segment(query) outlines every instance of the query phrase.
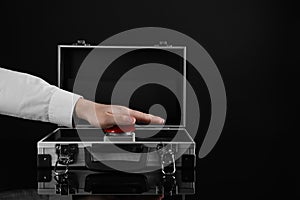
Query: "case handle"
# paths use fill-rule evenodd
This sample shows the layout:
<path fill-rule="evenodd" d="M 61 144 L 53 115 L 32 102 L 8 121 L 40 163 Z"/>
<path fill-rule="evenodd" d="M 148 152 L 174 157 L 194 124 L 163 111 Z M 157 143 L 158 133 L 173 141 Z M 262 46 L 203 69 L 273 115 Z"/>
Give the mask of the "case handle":
<path fill-rule="evenodd" d="M 140 158 L 139 161 L 135 161 L 121 160 L 122 161 L 116 160 L 105 160 L 105 162 L 101 162 L 101 160 L 94 161 L 92 154 L 91 156 L 92 147 L 86 147 L 84 148 L 85 158 L 85 163 L 86 167 L 90 170 L 99 171 L 117 171 L 109 166 L 126 166 L 127 169 L 133 172 L 136 172 L 145 169 L 147 161 L 147 152 L 149 151 L 148 147 L 144 146 L 145 145 L 140 145 L 140 147 L 143 150 L 139 153 L 142 153 Z M 105 154 L 105 152 L 102 153 Z M 97 152 L 100 153 L 102 152 Z"/>

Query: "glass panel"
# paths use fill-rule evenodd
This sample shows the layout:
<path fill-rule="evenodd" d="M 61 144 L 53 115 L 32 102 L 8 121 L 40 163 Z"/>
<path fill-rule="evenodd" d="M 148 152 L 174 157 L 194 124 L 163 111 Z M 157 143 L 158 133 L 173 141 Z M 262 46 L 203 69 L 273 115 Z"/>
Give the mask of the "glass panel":
<path fill-rule="evenodd" d="M 45 142 L 60 141 L 77 142 L 75 141 L 81 142 L 79 141 L 88 142 L 103 142 L 104 140 L 104 134 L 102 130 L 102 129 L 91 128 L 83 129 L 67 129 L 61 128 L 59 129 L 58 129 L 52 134 L 43 141 Z M 153 129 L 144 129 L 140 130 L 138 129 L 134 131 L 136 136 L 136 142 L 148 142 L 163 141 L 168 142 L 172 141 L 173 142 L 191 142 L 191 140 L 188 134 L 185 130 L 181 129 L 177 130 L 160 130 L 160 131 Z M 78 135 L 78 131 L 80 132 Z M 79 136 L 80 133 L 80 138 Z"/>
<path fill-rule="evenodd" d="M 74 92 L 84 96 L 87 99 L 94 100 L 100 103 L 122 105 L 144 112 L 161 116 L 166 118 L 166 125 L 173 126 L 184 125 L 184 94 L 184 81 L 183 77 L 185 64 L 184 53 L 184 47 L 172 48 L 109 48 L 93 48 L 83 48 L 61 47 L 60 83 L 60 87 L 66 90 Z M 121 55 L 107 66 L 103 66 L 103 60 L 115 55 Z M 83 72 L 81 68 L 79 77 L 78 73 L 81 66 L 88 70 Z M 87 124 L 83 120 L 76 124 Z M 161 106 L 152 107 L 157 104 Z"/>

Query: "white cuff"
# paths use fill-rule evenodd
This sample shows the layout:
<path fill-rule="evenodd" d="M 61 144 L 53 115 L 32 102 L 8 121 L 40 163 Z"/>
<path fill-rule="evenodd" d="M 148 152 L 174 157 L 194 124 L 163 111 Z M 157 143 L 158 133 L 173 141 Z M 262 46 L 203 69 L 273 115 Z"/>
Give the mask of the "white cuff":
<path fill-rule="evenodd" d="M 50 101 L 48 115 L 49 113 L 49 121 L 56 124 L 69 127 L 72 127 L 72 118 L 74 110 L 75 105 L 79 98 L 83 97 L 81 96 L 61 89 L 57 89 L 53 94 Z"/>

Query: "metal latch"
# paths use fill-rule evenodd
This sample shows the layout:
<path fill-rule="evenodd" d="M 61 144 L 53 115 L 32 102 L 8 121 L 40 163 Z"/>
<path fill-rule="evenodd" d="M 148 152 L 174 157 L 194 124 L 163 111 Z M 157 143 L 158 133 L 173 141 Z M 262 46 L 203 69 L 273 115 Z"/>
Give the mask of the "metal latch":
<path fill-rule="evenodd" d="M 161 164 L 161 169 L 163 174 L 167 175 L 171 175 L 175 173 L 176 172 L 175 157 L 175 150 L 171 147 L 173 146 L 168 145 L 158 144 L 157 147 L 157 151 L 159 155 Z"/>
<path fill-rule="evenodd" d="M 66 145 L 56 144 L 55 149 L 56 147 L 57 160 L 54 169 L 55 176 L 56 175 L 66 174 L 68 171 L 68 169 L 69 165 L 75 163 L 78 153 L 78 144 L 70 144 Z M 67 168 L 64 171 L 60 172 L 57 170 L 58 166 L 58 164 L 63 165 Z"/>

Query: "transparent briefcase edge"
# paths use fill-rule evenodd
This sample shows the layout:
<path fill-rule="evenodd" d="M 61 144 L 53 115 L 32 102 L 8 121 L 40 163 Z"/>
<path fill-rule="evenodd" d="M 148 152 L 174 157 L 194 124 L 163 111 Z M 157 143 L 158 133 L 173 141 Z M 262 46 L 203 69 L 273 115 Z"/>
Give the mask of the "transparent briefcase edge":
<path fill-rule="evenodd" d="M 61 88 L 61 68 L 62 70 L 61 63 L 61 49 L 64 48 L 78 48 L 99 49 L 145 49 L 149 48 L 156 49 L 181 49 L 183 50 L 183 54 L 182 56 L 184 61 L 183 64 L 183 86 L 182 107 L 183 105 L 182 111 L 183 113 L 182 124 L 176 125 L 167 125 L 167 127 L 175 128 L 182 127 L 186 127 L 186 101 L 187 103 L 186 96 L 186 82 L 187 72 L 186 67 L 187 47 L 185 46 L 174 46 L 167 43 L 167 41 L 159 41 L 158 44 L 154 44 L 153 46 L 149 45 L 130 45 L 126 46 L 120 45 L 92 45 L 88 44 L 88 45 L 84 44 L 84 45 L 81 44 L 77 42 L 72 45 L 58 45 L 57 48 L 57 58 L 58 58 L 57 62 L 58 74 L 58 87 Z M 78 127 L 82 125 L 77 125 Z M 151 127 L 151 124 L 150 126 L 147 127 Z M 155 125 L 152 126 L 155 127 Z"/>

